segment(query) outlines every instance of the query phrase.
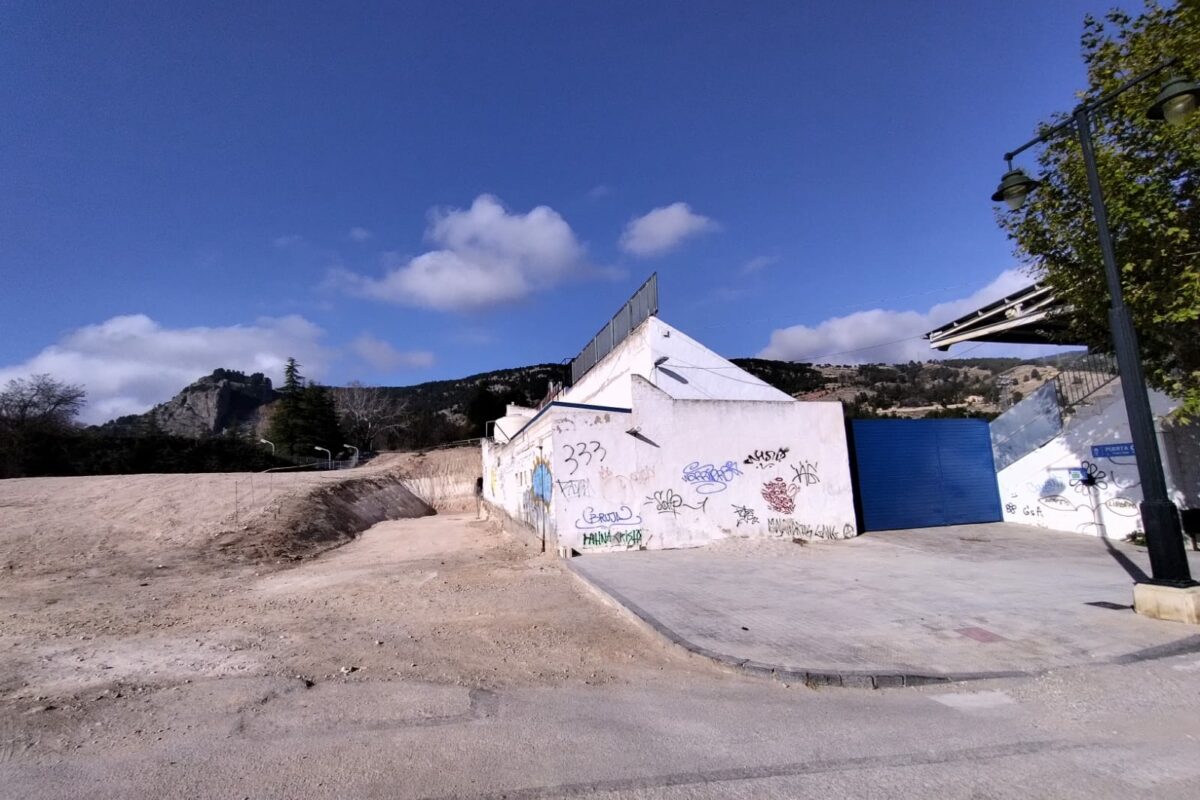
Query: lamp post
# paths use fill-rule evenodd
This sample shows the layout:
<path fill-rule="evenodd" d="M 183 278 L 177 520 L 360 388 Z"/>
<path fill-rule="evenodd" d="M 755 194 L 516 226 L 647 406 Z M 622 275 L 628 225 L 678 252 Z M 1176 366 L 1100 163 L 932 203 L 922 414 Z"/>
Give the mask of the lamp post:
<path fill-rule="evenodd" d="M 327 469 L 332 469 L 332 455 L 330 450 L 326 448 L 318 446 L 314 446 L 314 450 L 326 452 L 327 458 Z"/>
<path fill-rule="evenodd" d="M 274 456 L 276 451 L 275 444 L 269 441 L 264 438 L 260 438 L 259 442 L 270 446 L 272 451 L 272 456 Z"/>
<path fill-rule="evenodd" d="M 1152 414 L 1146 390 L 1137 337 L 1128 308 L 1125 304 L 1094 155 L 1091 133 L 1091 113 L 1110 102 L 1125 91 L 1140 84 L 1175 64 L 1178 59 L 1173 59 L 1128 81 L 1113 91 L 1077 107 L 1070 118 L 1004 156 L 1009 166 L 991 200 L 1005 202 L 1011 210 L 1018 210 L 1039 182 L 1012 166 L 1012 159 L 1025 150 L 1073 127 L 1080 141 L 1111 301 L 1109 317 L 1116 357 L 1143 495 L 1140 511 L 1146 535 L 1154 583 L 1179 586 L 1193 585 L 1184 546 L 1178 511 L 1168 496 Z M 1195 108 L 1200 98 L 1200 85 L 1174 76 L 1166 84 L 1147 113 L 1151 119 L 1164 119 L 1171 124 L 1179 124 Z"/>
<path fill-rule="evenodd" d="M 359 454 L 359 448 L 349 444 L 345 444 L 342 446 L 353 450 L 353 455 L 352 459 L 355 466 L 357 465 Z"/>

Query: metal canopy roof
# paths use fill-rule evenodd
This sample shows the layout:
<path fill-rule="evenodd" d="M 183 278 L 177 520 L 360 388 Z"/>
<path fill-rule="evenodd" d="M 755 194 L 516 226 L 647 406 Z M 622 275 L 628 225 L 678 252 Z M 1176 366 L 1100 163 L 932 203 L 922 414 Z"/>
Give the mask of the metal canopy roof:
<path fill-rule="evenodd" d="M 1050 287 L 1040 283 L 1035 283 L 1013 294 L 975 310 L 924 335 L 931 348 L 946 351 L 952 345 L 968 341 L 1021 344 L 1054 344 L 1059 345 L 1076 344 L 1065 339 L 1066 327 L 1060 316 L 1067 307 L 1053 295 Z"/>

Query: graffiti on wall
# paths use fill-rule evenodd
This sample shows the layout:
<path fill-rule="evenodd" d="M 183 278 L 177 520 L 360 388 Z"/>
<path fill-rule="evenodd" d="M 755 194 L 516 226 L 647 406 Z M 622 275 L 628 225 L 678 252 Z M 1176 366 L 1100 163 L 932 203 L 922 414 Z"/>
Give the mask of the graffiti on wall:
<path fill-rule="evenodd" d="M 598 471 L 603 488 L 603 492 L 624 491 L 633 483 L 644 483 L 654 478 L 655 471 L 653 466 L 647 465 L 636 470 L 626 475 L 614 473 L 608 466 L 601 466 Z M 617 488 L 613 489 L 614 484 Z"/>
<path fill-rule="evenodd" d="M 816 462 L 806 461 L 802 461 L 796 465 L 792 465 L 794 476 L 791 481 L 798 486 L 803 487 L 815 485 L 820 483 L 820 479 Z"/>
<path fill-rule="evenodd" d="M 708 500 L 707 497 L 697 505 L 687 504 L 683 497 L 670 489 L 655 491 L 652 496 L 647 497 L 644 505 L 653 505 L 658 514 L 670 514 L 677 516 L 681 508 L 701 511 L 705 511 Z"/>
<path fill-rule="evenodd" d="M 641 545 L 643 540 L 643 530 L 639 528 L 625 531 L 601 530 L 583 534 L 582 546 L 586 548 L 591 547 L 609 547 L 616 546 L 633 547 Z"/>
<path fill-rule="evenodd" d="M 605 459 L 607 451 L 598 441 L 591 441 L 563 445 L 563 450 L 569 454 L 562 459 L 570 468 L 569 475 L 573 476 L 581 466 L 590 466 L 594 460 L 598 463 L 602 463 Z"/>
<path fill-rule="evenodd" d="M 580 479 L 558 480 L 557 484 L 561 495 L 565 498 L 573 499 L 591 497 L 591 488 L 589 479 L 584 478 Z"/>
<path fill-rule="evenodd" d="M 799 486 L 787 484 L 781 477 L 777 477 L 763 484 L 761 494 L 770 509 L 776 513 L 785 514 L 792 514 L 795 509 L 795 495 L 799 490 Z"/>
<path fill-rule="evenodd" d="M 531 475 L 531 493 L 535 501 L 549 507 L 552 498 L 554 482 L 549 462 L 539 457 L 535 459 Z"/>
<path fill-rule="evenodd" d="M 579 518 L 575 523 L 576 528 L 582 530 L 595 529 L 616 526 L 632 526 L 641 524 L 641 517 L 634 514 L 628 506 L 623 505 L 614 510 L 604 511 L 598 511 L 589 506 L 582 511 Z"/>
<path fill-rule="evenodd" d="M 1079 467 L 1067 468 L 1068 479 L 1066 485 L 1059 478 L 1051 477 L 1039 486 L 1034 483 L 1030 488 L 1039 492 L 1035 505 L 1024 505 L 1020 507 L 1020 514 L 1032 523 L 1043 527 L 1047 526 L 1042 508 L 1065 515 L 1084 511 L 1091 515 L 1091 521 L 1081 522 L 1074 526 L 1077 531 L 1097 533 L 1107 535 L 1102 513 L 1105 509 L 1119 517 L 1136 518 L 1140 514 L 1137 504 L 1129 498 L 1117 496 L 1102 500 L 1100 494 L 1111 486 L 1120 489 L 1136 486 L 1137 482 L 1123 484 L 1111 473 L 1102 469 L 1094 462 L 1083 460 Z M 1015 516 L 1018 511 L 1016 503 L 1008 503 L 1005 507 L 1008 513 Z M 1068 489 L 1073 490 L 1074 498 L 1068 496 Z"/>
<path fill-rule="evenodd" d="M 812 524 L 801 522 L 791 518 L 768 518 L 768 531 L 776 536 L 811 539 L 827 539 L 832 540 L 852 538 L 856 535 L 856 527 L 852 524 L 832 524 L 826 523 Z"/>
<path fill-rule="evenodd" d="M 693 487 L 698 494 L 713 494 L 725 491 L 734 478 L 743 474 L 733 461 L 727 461 L 724 465 L 717 467 L 712 464 L 701 465 L 698 461 L 694 461 L 684 468 L 682 474 L 682 480 Z"/>
<path fill-rule="evenodd" d="M 751 525 L 755 525 L 759 524 L 759 519 L 754 510 L 748 507 L 734 504 L 733 507 L 738 528 L 744 524 Z"/>
<path fill-rule="evenodd" d="M 755 450 L 743 460 L 743 464 L 761 469 L 772 467 L 786 460 L 790 448 L 784 447 L 773 450 Z"/>
<path fill-rule="evenodd" d="M 1104 506 L 1111 512 L 1119 516 L 1132 518 L 1140 516 L 1140 510 L 1137 503 L 1128 498 L 1117 496 L 1104 501 Z"/>

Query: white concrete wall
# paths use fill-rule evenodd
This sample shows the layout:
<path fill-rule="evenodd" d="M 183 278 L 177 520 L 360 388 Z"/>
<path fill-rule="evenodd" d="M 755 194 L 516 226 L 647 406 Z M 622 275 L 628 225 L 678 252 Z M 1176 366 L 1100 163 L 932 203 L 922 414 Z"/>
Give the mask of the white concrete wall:
<path fill-rule="evenodd" d="M 1092 452 L 1092 446 L 1132 442 L 1119 382 L 1114 381 L 1068 417 L 1059 436 L 1000 471 L 997 477 L 1005 521 L 1120 539 L 1141 528 L 1139 505 L 1143 498 L 1135 462 L 1132 457 L 1095 457 Z M 1176 404 L 1165 395 L 1153 391 L 1150 396 L 1157 429 L 1162 419 Z M 1172 489 L 1175 502 L 1184 502 L 1186 498 L 1180 486 Z M 1088 486 L 1080 479 L 1090 472 L 1096 478 L 1094 486 Z M 1159 444 L 1165 455 L 1167 451 L 1160 429 Z M 1169 487 L 1175 483 L 1168 467 L 1167 474 Z"/>
<path fill-rule="evenodd" d="M 848 453 L 840 402 L 802 403 L 756 379 L 653 317 L 564 396 L 509 442 L 484 442 L 484 498 L 555 542 L 582 553 L 621 549 L 654 549 L 698 546 L 730 536 L 841 539 L 856 535 Z M 656 369 L 653 362 L 663 355 L 669 359 Z"/>
<path fill-rule="evenodd" d="M 632 376 L 638 375 L 657 386 L 670 396 L 681 399 L 791 401 L 789 396 L 743 370 L 656 317 L 651 317 L 631 333 L 629 337 L 601 360 L 559 399 L 568 402 L 630 408 L 633 401 Z M 660 366 L 655 363 L 664 358 Z"/>
<path fill-rule="evenodd" d="M 553 451 L 551 415 L 543 414 L 518 433 L 512 430 L 513 439 L 493 442 L 486 439 L 482 442 L 483 496 L 486 501 L 501 508 L 510 516 L 527 524 L 534 532 L 546 534 L 548 542 L 554 539 L 553 497 L 549 483 L 551 476 L 550 459 Z"/>
<path fill-rule="evenodd" d="M 848 457 L 840 404 L 830 403 L 676 400 L 638 376 L 632 382 L 634 412 L 554 406 L 510 445 L 484 449 L 492 471 L 485 471 L 485 496 L 516 517 L 551 532 L 554 541 L 582 553 L 621 549 L 655 549 L 700 546 L 729 536 L 844 539 L 856 535 Z M 550 470 L 553 485 L 549 503 L 538 504 L 537 480 L 527 478 L 534 469 Z M 518 477 L 501 476 L 491 488 L 496 465 Z M 552 521 L 537 516 L 543 504 Z"/>

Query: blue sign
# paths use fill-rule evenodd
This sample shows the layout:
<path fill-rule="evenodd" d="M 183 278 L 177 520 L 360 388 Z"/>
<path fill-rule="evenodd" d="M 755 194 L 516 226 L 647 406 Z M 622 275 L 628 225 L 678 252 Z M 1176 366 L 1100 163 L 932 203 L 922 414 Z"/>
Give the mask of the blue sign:
<path fill-rule="evenodd" d="M 1134 445 L 1131 443 L 1114 443 L 1114 444 L 1093 445 L 1091 449 L 1092 457 L 1097 458 L 1134 457 Z"/>

